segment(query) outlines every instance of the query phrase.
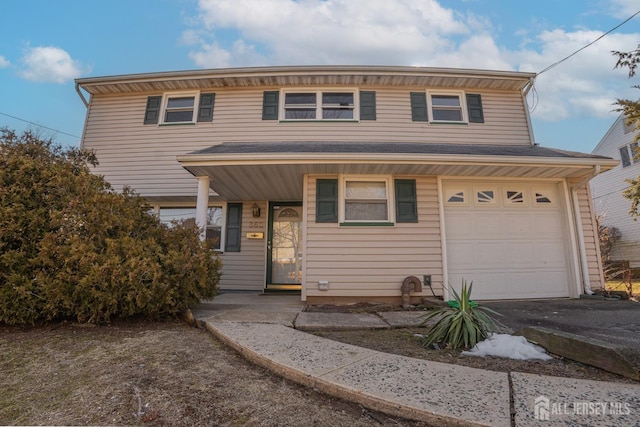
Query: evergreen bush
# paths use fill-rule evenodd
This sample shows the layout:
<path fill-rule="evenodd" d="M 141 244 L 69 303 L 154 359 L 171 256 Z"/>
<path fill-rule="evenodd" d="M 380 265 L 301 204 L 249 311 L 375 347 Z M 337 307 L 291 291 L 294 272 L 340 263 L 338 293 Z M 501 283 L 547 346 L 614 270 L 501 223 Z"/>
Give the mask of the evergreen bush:
<path fill-rule="evenodd" d="M 214 297 L 219 283 L 221 263 L 211 247 L 200 241 L 198 230 L 182 225 L 167 227 L 151 214 L 143 199 L 127 188 L 118 193 L 100 176 L 91 173 L 90 167 L 98 164 L 94 153 L 74 148 L 65 149 L 28 131 L 20 135 L 3 128 L 0 137 L 0 321 L 9 324 L 25 324 L 71 318 L 81 322 L 100 323 L 116 318 L 140 315 L 152 318 L 176 314 L 204 299 Z"/>

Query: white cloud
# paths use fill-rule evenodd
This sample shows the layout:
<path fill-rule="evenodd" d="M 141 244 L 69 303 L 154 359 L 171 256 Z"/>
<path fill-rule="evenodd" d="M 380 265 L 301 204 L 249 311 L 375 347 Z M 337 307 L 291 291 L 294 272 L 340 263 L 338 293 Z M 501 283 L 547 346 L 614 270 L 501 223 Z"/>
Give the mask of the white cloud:
<path fill-rule="evenodd" d="M 248 45 L 242 40 L 236 40 L 233 45 L 231 51 L 224 49 L 217 42 L 202 45 L 201 50 L 194 52 L 190 52 L 189 57 L 200 67 L 225 68 L 233 66 L 237 63 L 248 64 L 260 64 L 265 62 L 265 58 L 256 51 L 254 46 Z"/>
<path fill-rule="evenodd" d="M 29 47 L 22 58 L 24 66 L 20 73 L 22 77 L 28 80 L 39 82 L 45 82 L 64 83 L 67 81 L 80 76 L 85 70 L 81 63 L 72 59 L 70 55 L 64 50 L 60 48 L 51 46 L 44 46 L 42 47 Z"/>
<path fill-rule="evenodd" d="M 624 19 L 628 18 L 640 10 L 640 7 L 637 0 L 611 0 L 611 15 L 618 18 Z"/>
<path fill-rule="evenodd" d="M 549 121 L 557 121 L 576 116 L 605 118 L 612 116 L 613 104 L 617 98 L 634 96 L 626 70 L 614 70 L 616 59 L 610 51 L 631 45 L 640 39 L 640 34 L 611 34 L 579 53 L 538 76 L 536 80 L 536 89 L 538 96 L 538 103 L 532 116 Z M 536 50 L 529 49 L 510 53 L 511 62 L 519 64 L 519 69 L 523 71 L 541 71 L 552 64 L 563 59 L 600 36 L 602 32 L 592 31 L 565 32 L 560 30 L 542 32 L 538 37 Z"/>
<path fill-rule="evenodd" d="M 583 28 L 579 30 L 543 30 L 547 25 L 533 25 L 526 30 L 509 36 L 517 39 L 512 51 L 500 45 L 494 36 L 500 23 L 492 23 L 489 18 L 466 11 L 463 6 L 456 10 L 442 6 L 439 0 L 259 0 L 199 0 L 199 16 L 194 26 L 183 33 L 182 42 L 193 47 L 189 55 L 196 65 L 204 68 L 267 65 L 321 64 L 380 65 L 409 65 L 527 71 L 538 72 L 596 39 L 603 33 Z M 533 117 L 548 121 L 556 121 L 572 117 L 611 117 L 614 99 L 638 96 L 630 87 L 636 81 L 628 81 L 626 70 L 613 70 L 616 60 L 611 50 L 634 50 L 640 40 L 640 32 L 623 34 L 619 29 L 536 79 L 535 91 L 530 94 L 530 101 L 538 95 Z M 610 0 L 599 13 L 608 14 L 613 9 L 628 17 L 637 6 L 637 0 Z"/>
<path fill-rule="evenodd" d="M 4 56 L 0 55 L 0 68 L 10 67 L 10 63 Z"/>
<path fill-rule="evenodd" d="M 261 60 L 281 64 L 355 64 L 376 63 L 393 64 L 423 62 L 433 62 L 429 57 L 440 51 L 454 48 L 455 43 L 447 38 L 469 33 L 468 26 L 454 14 L 452 10 L 443 8 L 434 0 L 401 0 L 393 2 L 386 0 L 252 0 L 231 2 L 223 0 L 200 0 L 201 22 L 208 31 L 210 40 L 190 55 L 199 66 L 216 66 L 222 61 L 210 53 L 215 52 L 228 58 L 231 66 L 252 65 L 262 65 L 251 61 Z M 241 43 L 237 40 L 229 46 L 224 47 L 212 35 L 213 31 L 232 28 L 242 36 Z M 247 48 L 254 52 L 265 46 L 269 56 L 247 54 Z"/>

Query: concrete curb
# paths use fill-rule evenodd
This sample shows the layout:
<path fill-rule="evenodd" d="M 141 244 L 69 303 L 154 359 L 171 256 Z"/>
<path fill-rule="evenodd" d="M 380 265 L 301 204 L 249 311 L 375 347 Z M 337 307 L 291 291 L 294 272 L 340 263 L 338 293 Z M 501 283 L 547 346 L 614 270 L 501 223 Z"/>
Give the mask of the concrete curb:
<path fill-rule="evenodd" d="M 436 401 L 440 399 L 443 403 L 434 403 L 436 410 L 431 410 L 404 403 L 398 399 L 385 398 L 383 393 L 372 392 L 370 388 L 358 387 L 359 382 L 339 381 L 345 378 L 349 379 L 354 376 L 376 389 L 375 381 L 368 375 L 361 375 L 363 367 L 388 366 L 390 362 L 377 360 L 383 353 L 344 344 L 339 344 L 344 347 L 352 347 L 363 351 L 364 355 L 356 356 L 356 360 L 330 369 L 327 373 L 320 375 L 300 369 L 278 360 L 267 352 L 254 351 L 246 342 L 241 342 L 234 333 L 226 333 L 225 329 L 233 329 L 235 324 L 205 321 L 206 329 L 228 346 L 236 351 L 248 360 L 294 382 L 311 387 L 330 395 L 359 404 L 370 409 L 399 417 L 432 423 L 439 426 L 510 426 L 509 392 L 508 375 L 504 373 L 491 372 L 465 367 L 452 366 L 435 362 L 426 363 L 415 359 L 383 354 L 382 358 L 391 357 L 396 360 L 429 366 L 432 371 L 448 370 L 444 376 L 450 379 L 445 382 L 432 381 L 441 387 L 465 394 L 464 388 L 484 386 L 485 390 L 482 396 L 469 396 L 464 405 L 456 403 L 463 397 L 448 394 L 442 390 L 438 390 L 437 395 L 430 398 Z M 467 416 L 458 416 L 444 413 L 449 407 L 454 412 L 462 406 Z M 421 394 L 426 393 L 423 382 L 415 386 Z M 486 410 L 492 403 L 495 407 L 493 411 Z M 315 340 L 331 341 L 325 339 L 313 336 Z M 465 378 L 462 382 L 456 382 L 454 378 Z M 292 333 L 307 334 L 291 329 Z M 397 369 L 393 369 L 393 374 L 398 375 Z M 479 375 L 474 381 L 473 373 Z M 253 330 L 259 324 L 252 324 Z M 430 381 L 430 377 L 422 380 Z"/>
<path fill-rule="evenodd" d="M 640 380 L 640 367 L 634 365 L 620 352 L 618 348 L 601 341 L 561 331 L 540 327 L 526 327 L 516 332 L 515 335 L 520 335 L 531 341 L 540 345 L 551 353 L 555 354 L 623 376 L 638 381 Z"/>

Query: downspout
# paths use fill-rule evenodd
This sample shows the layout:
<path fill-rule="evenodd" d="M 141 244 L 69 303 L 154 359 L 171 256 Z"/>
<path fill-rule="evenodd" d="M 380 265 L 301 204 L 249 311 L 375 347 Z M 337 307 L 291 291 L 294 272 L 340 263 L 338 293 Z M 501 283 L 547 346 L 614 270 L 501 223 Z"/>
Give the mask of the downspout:
<path fill-rule="evenodd" d="M 85 108 L 87 108 L 89 107 L 89 103 L 86 99 L 82 93 L 78 82 L 76 82 L 75 87 L 75 89 L 85 106 Z"/>
<path fill-rule="evenodd" d="M 522 94 L 523 104 L 525 108 L 524 109 L 528 127 L 530 134 L 531 145 L 538 145 L 535 140 L 535 136 L 533 130 L 529 108 L 527 101 L 527 96 L 530 90 L 534 87 L 535 83 L 535 77 L 531 77 L 523 89 Z"/>
<path fill-rule="evenodd" d="M 583 226 L 580 213 L 577 190 L 584 185 L 585 185 L 592 179 L 600 173 L 601 169 L 601 165 L 595 165 L 593 172 L 571 187 L 571 195 L 578 239 L 578 243 L 584 287 L 585 294 L 591 295 L 595 294 L 591 289 L 588 265 L 588 261 L 586 253 L 586 245 L 585 243 Z"/>

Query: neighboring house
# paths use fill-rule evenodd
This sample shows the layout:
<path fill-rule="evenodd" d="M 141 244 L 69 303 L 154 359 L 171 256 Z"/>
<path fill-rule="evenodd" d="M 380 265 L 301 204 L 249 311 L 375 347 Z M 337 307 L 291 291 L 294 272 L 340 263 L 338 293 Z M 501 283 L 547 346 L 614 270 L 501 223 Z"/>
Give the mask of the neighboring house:
<path fill-rule="evenodd" d="M 620 115 L 595 148 L 592 153 L 618 159 L 621 163 L 611 170 L 593 179 L 591 183 L 595 208 L 602 225 L 617 227 L 621 234 L 621 239 L 614 245 L 611 256 L 612 261 L 629 261 L 631 268 L 640 268 L 640 224 L 629 215 L 631 207 L 631 201 L 622 196 L 623 192 L 630 185 L 624 180 L 640 177 L 640 158 L 635 156 L 638 145 L 634 140 L 636 133 L 632 126 L 627 125 L 624 115 Z"/>
<path fill-rule="evenodd" d="M 100 165 L 95 169 L 117 188 L 128 185 L 144 196 L 163 221 L 182 217 L 206 227 L 206 237 L 217 245 L 224 263 L 221 288 L 232 290 L 300 290 L 302 299 L 311 303 L 361 301 L 400 301 L 402 280 L 412 275 L 432 285 L 412 294 L 413 300 L 435 293 L 450 298 L 446 283 L 459 287 L 463 279 L 473 282 L 474 299 L 572 297 L 603 286 L 595 222 L 588 182 L 595 173 L 614 167 L 618 162 L 606 157 L 539 147 L 534 142 L 525 97 L 533 82 L 533 73 L 408 67 L 324 66 L 294 66 L 168 72 L 78 79 L 75 83 L 88 109 L 81 147 L 96 150 Z"/>

